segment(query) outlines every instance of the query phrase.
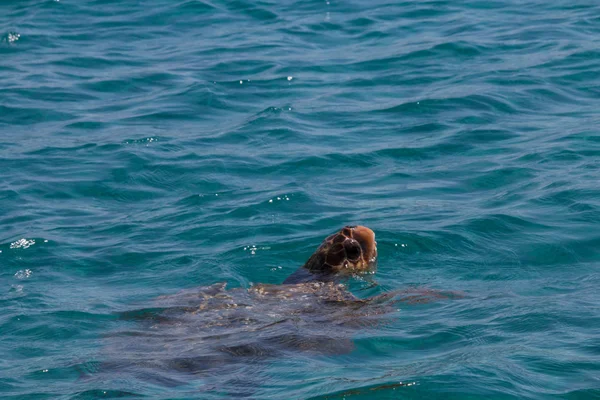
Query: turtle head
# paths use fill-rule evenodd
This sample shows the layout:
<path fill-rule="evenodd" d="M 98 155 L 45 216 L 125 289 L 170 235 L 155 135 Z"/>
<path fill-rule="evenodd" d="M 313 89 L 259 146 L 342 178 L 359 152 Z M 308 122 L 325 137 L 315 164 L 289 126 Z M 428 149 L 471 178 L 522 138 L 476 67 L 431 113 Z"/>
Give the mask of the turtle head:
<path fill-rule="evenodd" d="M 304 268 L 313 273 L 328 274 L 336 274 L 342 272 L 366 272 L 375 268 L 377 256 L 377 251 L 374 231 L 364 226 L 346 226 L 338 232 L 333 234 L 326 238 L 316 251 L 305 264 Z"/>

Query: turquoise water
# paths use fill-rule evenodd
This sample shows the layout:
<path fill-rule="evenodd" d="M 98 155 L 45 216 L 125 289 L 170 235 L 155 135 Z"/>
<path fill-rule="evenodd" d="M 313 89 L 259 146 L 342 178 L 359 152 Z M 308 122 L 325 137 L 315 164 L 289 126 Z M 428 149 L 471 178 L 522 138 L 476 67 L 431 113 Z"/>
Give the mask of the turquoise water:
<path fill-rule="evenodd" d="M 600 399 L 600 131 L 600 7 L 596 1 L 370 1 L 184 1 L 14 0 L 0 2 L 0 395 L 6 399 L 182 398 L 397 399 Z M 242 357 L 238 364 L 214 365 L 210 373 L 186 373 L 163 368 L 159 373 L 179 376 L 176 382 L 139 376 L 129 367 L 114 366 L 117 346 L 124 357 L 135 358 L 133 338 L 114 345 L 115 332 L 144 328 L 141 323 L 120 318 L 119 313 L 143 308 L 159 296 L 225 281 L 231 289 L 282 281 L 307 259 L 323 238 L 345 224 L 369 225 L 377 234 L 380 261 L 376 276 L 349 281 L 352 292 L 362 298 L 413 288 L 462 292 L 466 296 L 423 303 L 401 302 L 380 316 L 376 325 L 336 331 L 335 322 L 322 328 L 345 345 L 337 351 L 289 351 L 270 357 Z M 160 332 L 154 346 L 165 346 Z"/>

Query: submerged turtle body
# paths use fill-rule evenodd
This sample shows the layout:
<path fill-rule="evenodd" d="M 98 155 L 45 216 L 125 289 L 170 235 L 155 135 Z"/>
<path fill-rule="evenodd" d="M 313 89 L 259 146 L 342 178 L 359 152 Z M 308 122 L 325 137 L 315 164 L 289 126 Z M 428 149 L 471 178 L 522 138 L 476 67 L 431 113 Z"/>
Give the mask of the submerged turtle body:
<path fill-rule="evenodd" d="M 307 262 L 280 285 L 258 284 L 247 289 L 241 288 L 226 290 L 226 283 L 186 290 L 173 295 L 160 297 L 144 308 L 119 313 L 120 320 L 132 321 L 108 337 L 104 353 L 106 360 L 104 368 L 160 385 L 178 385 L 188 383 L 190 375 L 210 381 L 206 389 L 226 387 L 229 395 L 239 397 L 255 395 L 244 392 L 250 388 L 260 386 L 259 366 L 274 357 L 289 356 L 299 353 L 335 354 L 346 353 L 353 349 L 352 338 L 356 330 L 377 326 L 380 320 L 378 316 L 394 310 L 392 296 L 383 295 L 368 299 L 356 299 L 338 279 L 356 273 L 371 271 L 375 266 L 377 255 L 375 236 L 371 229 L 361 226 L 346 226 L 336 233 L 326 238 Z M 248 365 L 253 365 L 252 372 L 247 372 Z"/>

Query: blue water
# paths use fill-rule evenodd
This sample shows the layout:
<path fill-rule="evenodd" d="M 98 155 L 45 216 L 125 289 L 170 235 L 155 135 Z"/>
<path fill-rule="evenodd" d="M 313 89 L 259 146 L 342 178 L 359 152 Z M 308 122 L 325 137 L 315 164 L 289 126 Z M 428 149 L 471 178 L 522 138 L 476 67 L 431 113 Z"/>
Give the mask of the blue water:
<path fill-rule="evenodd" d="M 77 0 L 7 0 L 0 3 L 0 392 L 5 399 L 177 398 L 368 399 L 600 399 L 600 55 L 600 4 L 591 0 L 370 1 L 164 0 L 124 1 Z M 118 313 L 143 308 L 159 296 L 225 281 L 235 291 L 260 283 L 279 284 L 308 258 L 323 238 L 345 224 L 369 225 L 377 234 L 379 261 L 377 274 L 348 281 L 351 291 L 361 299 L 401 290 L 442 290 L 465 294 L 455 298 L 399 303 L 379 317 L 377 324 L 338 331 L 343 349 L 290 350 L 270 357 L 245 357 L 237 364 L 213 365 L 209 374 L 182 372 L 177 383 L 136 375 L 135 366 L 111 365 L 118 347 L 124 358 L 135 359 L 135 337 L 118 341 L 118 332 L 145 328 L 143 323 L 120 318 Z M 166 335 L 174 327 L 166 322 L 151 345 L 168 350 Z M 188 342 L 191 353 L 199 352 L 193 334 Z M 156 375 L 181 373 L 163 366 Z"/>

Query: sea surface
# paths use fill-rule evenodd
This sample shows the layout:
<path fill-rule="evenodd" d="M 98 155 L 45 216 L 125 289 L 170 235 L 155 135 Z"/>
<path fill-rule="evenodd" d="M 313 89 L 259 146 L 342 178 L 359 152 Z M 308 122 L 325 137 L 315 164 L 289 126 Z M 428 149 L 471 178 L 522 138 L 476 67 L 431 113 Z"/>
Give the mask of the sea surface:
<path fill-rule="evenodd" d="M 343 1 L 339 0 L 4 0 L 0 2 L 0 398 L 5 399 L 85 399 L 108 398 L 195 399 L 600 399 L 600 3 L 596 0 Z M 346 224 L 364 224 L 376 232 L 379 251 L 378 273 L 350 278 L 346 285 L 367 307 L 328 303 L 311 296 L 285 303 L 269 292 L 262 299 L 250 298 L 259 283 L 278 284 L 305 262 L 323 239 Z M 224 317 L 239 301 L 249 301 L 244 322 Z M 401 293 L 439 293 L 456 295 L 415 298 Z M 276 325 L 297 311 L 292 323 Z"/>

